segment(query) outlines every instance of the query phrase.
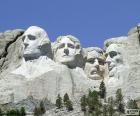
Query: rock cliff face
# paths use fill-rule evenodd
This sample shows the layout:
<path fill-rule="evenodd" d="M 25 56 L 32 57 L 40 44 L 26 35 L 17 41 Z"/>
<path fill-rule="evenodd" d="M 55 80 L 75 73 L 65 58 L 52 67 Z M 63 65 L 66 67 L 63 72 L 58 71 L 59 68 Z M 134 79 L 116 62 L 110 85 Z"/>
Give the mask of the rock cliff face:
<path fill-rule="evenodd" d="M 24 31 L 20 29 L 15 29 L 17 30 L 10 30 L 3 33 L 0 33 L 0 59 L 1 57 L 0 62 L 1 71 L 6 69 L 9 67 L 7 66 L 16 67 L 17 65 L 19 60 L 22 56 L 22 49 L 23 45 L 21 45 L 22 43 L 23 42 L 19 39 L 22 34 L 24 33 Z"/>
<path fill-rule="evenodd" d="M 139 34 L 140 35 L 139 31 L 140 29 L 139 24 L 138 26 L 132 29 L 128 32 L 128 36 L 126 37 L 113 38 L 105 41 L 106 53 L 109 51 L 109 52 L 113 51 L 117 52 L 118 55 L 109 59 L 108 56 L 106 60 L 108 62 L 113 62 L 117 63 L 115 65 L 114 72 L 110 69 L 108 67 L 109 71 L 109 76 L 105 78 L 106 85 L 108 89 L 108 96 L 112 96 L 115 95 L 115 92 L 117 88 L 122 88 L 122 89 L 124 96 L 125 101 L 127 101 L 130 99 L 135 99 L 139 101 L 140 92 L 139 83 L 139 76 L 140 72 L 139 70 L 140 66 L 139 62 L 140 62 L 139 58 L 140 54 L 140 46 L 139 42 L 140 38 Z M 114 73 L 114 76 L 110 76 L 111 71 L 112 72 Z M 121 61 L 121 62 L 119 61 L 120 59 Z M 108 65 L 111 67 L 109 64 Z"/>
<path fill-rule="evenodd" d="M 1 106 L 5 107 L 15 107 L 24 105 L 29 111 L 33 110 L 37 103 L 34 101 L 46 100 L 52 108 L 58 94 L 63 97 L 65 93 L 69 93 L 68 94 L 74 103 L 78 103 L 80 98 L 83 94 L 87 94 L 88 89 L 97 90 L 98 92 L 101 81 L 104 81 L 106 86 L 107 92 L 107 97 L 114 96 L 117 89 L 121 88 L 123 92 L 125 100 L 133 99 L 140 100 L 140 85 L 139 87 L 140 79 L 140 38 L 140 25 L 137 26 L 129 31 L 128 36 L 117 37 L 115 38 L 107 39 L 104 44 L 105 45 L 104 49 L 96 47 L 82 48 L 79 40 L 75 37 L 70 35 L 62 36 L 58 37 L 54 43 L 51 43 L 47 34 L 42 28 L 35 26 L 29 27 L 26 31 L 20 30 L 14 30 L 5 32 L 0 34 L 0 98 L 0 102 Z"/>

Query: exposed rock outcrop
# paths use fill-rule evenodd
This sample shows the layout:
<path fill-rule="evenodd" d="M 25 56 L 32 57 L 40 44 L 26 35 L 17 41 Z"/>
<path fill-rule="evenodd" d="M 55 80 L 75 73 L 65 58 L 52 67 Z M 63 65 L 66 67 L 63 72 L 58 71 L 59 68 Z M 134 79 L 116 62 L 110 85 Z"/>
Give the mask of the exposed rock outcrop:
<path fill-rule="evenodd" d="M 20 40 L 20 36 L 22 35 L 24 31 L 20 29 L 16 29 L 14 30 L 10 30 L 3 33 L 0 33 L 0 63 L 1 71 L 7 69 L 9 66 L 10 65 L 14 67 L 18 64 L 19 63 L 17 63 L 22 56 L 22 44 L 21 46 L 22 41 Z"/>
<path fill-rule="evenodd" d="M 28 28 L 25 32 L 22 30 L 16 30 L 5 32 L 0 34 L 0 64 L 1 68 L 0 79 L 0 102 L 1 106 L 6 107 L 16 107 L 24 105 L 28 111 L 32 111 L 38 102 L 45 99 L 52 109 L 58 93 L 62 98 L 66 92 L 75 104 L 79 104 L 79 99 L 83 94 L 87 94 L 89 89 L 97 90 L 98 92 L 101 81 L 105 82 L 107 93 L 107 97 L 114 96 L 117 89 L 121 88 L 124 96 L 125 101 L 132 99 L 140 100 L 140 85 L 139 87 L 140 79 L 140 42 L 140 32 L 140 25 L 139 25 L 128 32 L 128 36 L 125 36 L 114 38 L 109 39 L 105 41 L 105 50 L 97 47 L 82 48 L 79 40 L 75 37 L 70 35 L 64 36 L 60 36 L 52 45 L 45 30 L 41 28 L 36 26 L 32 26 Z M 77 115 L 82 115 L 80 111 Z M 51 114 L 55 116 L 57 114 Z M 46 114 L 51 112 L 48 111 Z M 64 114 L 63 110 L 61 113 Z"/>

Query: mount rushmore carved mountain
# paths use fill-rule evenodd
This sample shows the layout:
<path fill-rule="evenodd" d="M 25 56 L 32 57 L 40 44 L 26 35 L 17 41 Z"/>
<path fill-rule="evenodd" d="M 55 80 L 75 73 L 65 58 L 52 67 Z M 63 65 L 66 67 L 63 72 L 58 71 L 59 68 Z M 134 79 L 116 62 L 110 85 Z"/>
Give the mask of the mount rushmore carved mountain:
<path fill-rule="evenodd" d="M 55 42 L 51 42 L 45 30 L 37 26 L 32 26 L 25 30 L 20 29 L 10 30 L 0 34 L 0 107 L 12 107 L 25 106 L 31 112 L 34 108 L 36 103 L 33 104 L 33 100 L 47 100 L 44 102 L 53 106 L 56 100 L 58 94 L 63 97 L 66 92 L 74 103 L 79 103 L 79 98 L 83 95 L 88 93 L 89 89 L 98 91 L 101 81 L 105 81 L 107 96 L 105 97 L 115 96 L 116 90 L 121 88 L 123 93 L 125 102 L 126 102 L 130 99 L 135 99 L 139 105 L 140 97 L 140 32 L 140 24 L 130 30 L 128 33 L 128 36 L 117 37 L 108 39 L 104 42 L 104 49 L 99 48 L 95 47 L 82 48 L 79 39 L 71 35 L 63 35 L 58 37 Z"/>

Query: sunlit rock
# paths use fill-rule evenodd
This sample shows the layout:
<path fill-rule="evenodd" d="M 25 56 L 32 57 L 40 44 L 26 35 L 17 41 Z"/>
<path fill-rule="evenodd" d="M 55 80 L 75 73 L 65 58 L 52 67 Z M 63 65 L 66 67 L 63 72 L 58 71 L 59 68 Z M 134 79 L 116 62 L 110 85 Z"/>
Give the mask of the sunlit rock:
<path fill-rule="evenodd" d="M 56 62 L 67 65 L 68 67 L 73 68 L 77 67 L 78 66 L 82 67 L 83 63 L 82 54 L 82 49 L 80 43 L 80 41 L 75 37 L 71 35 L 66 35 L 68 36 L 59 36 L 56 41 L 55 41 L 53 45 L 54 57 L 55 62 Z"/>

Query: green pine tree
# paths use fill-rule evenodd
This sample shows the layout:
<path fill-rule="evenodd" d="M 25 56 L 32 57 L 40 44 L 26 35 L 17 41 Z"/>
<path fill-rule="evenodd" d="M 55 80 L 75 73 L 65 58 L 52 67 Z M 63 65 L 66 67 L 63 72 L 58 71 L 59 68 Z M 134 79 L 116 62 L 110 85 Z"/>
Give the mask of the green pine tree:
<path fill-rule="evenodd" d="M 6 116 L 9 116 L 10 112 L 9 110 L 7 111 L 6 112 Z"/>
<path fill-rule="evenodd" d="M 58 94 L 56 101 L 56 107 L 59 109 L 63 107 L 62 104 L 62 97 L 61 99 L 60 94 Z"/>
<path fill-rule="evenodd" d="M 89 113 L 93 113 L 91 112 L 94 111 L 95 108 L 93 107 L 95 106 L 94 103 L 94 99 L 91 92 L 90 90 L 87 98 L 87 104 Z"/>
<path fill-rule="evenodd" d="M 4 115 L 3 114 L 2 110 L 1 109 L 0 107 L 0 116 Z"/>
<path fill-rule="evenodd" d="M 86 95 L 84 95 L 82 96 L 80 102 L 81 100 L 81 110 L 85 112 L 86 112 L 87 100 Z"/>
<path fill-rule="evenodd" d="M 7 111 L 6 115 L 9 116 L 19 116 L 20 114 L 18 109 L 12 109 L 8 111 Z"/>
<path fill-rule="evenodd" d="M 107 105 L 103 105 L 103 116 L 108 116 L 107 112 L 108 113 Z"/>
<path fill-rule="evenodd" d="M 92 92 L 89 88 L 88 95 L 88 96 L 92 96 Z"/>
<path fill-rule="evenodd" d="M 99 96 L 98 92 L 94 90 L 94 91 L 91 92 L 90 90 L 87 98 L 87 104 L 89 113 L 92 113 L 94 111 L 96 114 L 100 112 L 100 110 L 101 104 L 99 100 Z"/>
<path fill-rule="evenodd" d="M 26 116 L 26 112 L 24 107 L 21 107 L 20 112 L 20 116 Z"/>
<path fill-rule="evenodd" d="M 40 110 L 40 114 L 44 114 L 46 112 L 45 108 L 44 103 L 42 100 L 40 103 L 40 108 L 39 108 Z"/>
<path fill-rule="evenodd" d="M 66 107 L 68 111 L 72 111 L 73 109 L 73 105 L 71 100 L 67 100 L 66 103 Z"/>
<path fill-rule="evenodd" d="M 117 103 L 121 103 L 123 100 L 122 90 L 121 89 L 117 89 L 116 94 L 116 101 Z"/>
<path fill-rule="evenodd" d="M 63 98 L 64 105 L 69 99 L 69 97 L 67 93 L 66 92 Z"/>
<path fill-rule="evenodd" d="M 15 109 L 15 112 L 16 116 L 21 116 L 20 113 L 19 109 Z"/>
<path fill-rule="evenodd" d="M 34 112 L 34 116 L 39 116 L 40 114 L 40 112 L 36 106 L 33 111 Z"/>
<path fill-rule="evenodd" d="M 99 91 L 100 96 L 102 99 L 105 98 L 106 94 L 105 82 L 104 84 L 103 80 L 100 84 Z"/>
<path fill-rule="evenodd" d="M 108 98 L 108 108 L 107 106 L 109 116 L 113 116 L 114 112 L 115 112 L 114 109 L 114 102 L 113 97 L 109 97 L 111 98 Z"/>
<path fill-rule="evenodd" d="M 124 106 L 123 99 L 122 90 L 120 89 L 119 88 L 116 92 L 116 102 L 117 108 L 119 112 L 124 113 L 125 109 L 124 111 Z"/>

